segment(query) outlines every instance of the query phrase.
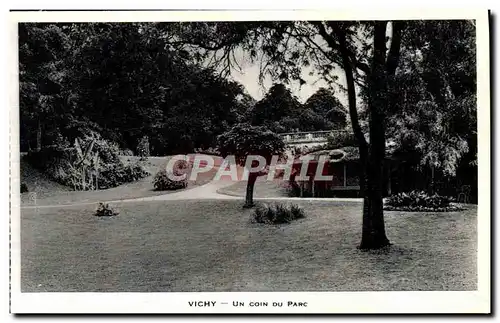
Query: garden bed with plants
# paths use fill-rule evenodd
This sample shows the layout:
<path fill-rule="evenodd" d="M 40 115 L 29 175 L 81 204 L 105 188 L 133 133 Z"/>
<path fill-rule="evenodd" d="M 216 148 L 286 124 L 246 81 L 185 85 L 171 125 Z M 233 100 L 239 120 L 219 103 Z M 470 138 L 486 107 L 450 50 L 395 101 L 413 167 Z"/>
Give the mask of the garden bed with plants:
<path fill-rule="evenodd" d="M 287 224 L 300 219 L 305 218 L 305 213 L 303 209 L 296 204 L 281 204 L 283 203 L 265 204 L 258 205 L 252 214 L 251 218 L 251 222 L 256 223 L 276 225 L 279 224 Z"/>
<path fill-rule="evenodd" d="M 146 177 L 150 175 L 140 160 L 133 163 L 123 163 L 119 156 L 120 150 L 118 145 L 104 139 L 97 133 L 92 132 L 80 138 L 76 138 L 72 144 L 64 140 L 51 147 L 47 147 L 40 151 L 28 153 L 24 158 L 31 166 L 47 175 L 48 178 L 62 185 L 64 185 L 76 191 L 81 191 L 105 189 L 116 187 L 123 184 L 133 182 Z"/>
<path fill-rule="evenodd" d="M 464 210 L 464 208 L 458 204 L 454 203 L 454 198 L 447 196 L 443 196 L 436 194 L 431 195 L 421 191 L 412 191 L 408 193 L 399 193 L 386 198 L 384 202 L 384 210 L 391 211 L 425 212 L 451 212 Z"/>

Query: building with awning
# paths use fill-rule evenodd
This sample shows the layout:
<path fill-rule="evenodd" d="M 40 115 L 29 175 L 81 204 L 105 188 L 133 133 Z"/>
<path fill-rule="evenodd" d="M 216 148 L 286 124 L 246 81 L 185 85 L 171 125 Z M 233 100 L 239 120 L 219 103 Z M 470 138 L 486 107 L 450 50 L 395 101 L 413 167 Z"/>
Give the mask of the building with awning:
<path fill-rule="evenodd" d="M 322 150 L 309 153 L 314 159 L 309 161 L 306 175 L 310 178 L 307 180 L 299 180 L 302 167 L 306 164 L 297 158 L 293 164 L 290 182 L 291 187 L 295 190 L 295 195 L 303 197 L 307 196 L 318 197 L 343 196 L 358 196 L 360 189 L 359 175 L 361 170 L 359 147 L 348 146 L 330 150 Z M 391 173 L 398 163 L 389 153 L 384 164 L 385 182 L 385 195 L 391 195 Z M 326 180 L 316 175 L 331 176 L 331 179 Z M 317 170 L 320 164 L 322 164 L 323 169 L 320 175 Z"/>

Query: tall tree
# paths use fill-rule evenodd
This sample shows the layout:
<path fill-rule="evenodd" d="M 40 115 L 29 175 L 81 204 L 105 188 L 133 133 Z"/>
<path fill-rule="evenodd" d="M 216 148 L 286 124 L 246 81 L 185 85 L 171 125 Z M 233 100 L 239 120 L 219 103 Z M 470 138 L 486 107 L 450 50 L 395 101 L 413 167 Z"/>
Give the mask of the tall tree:
<path fill-rule="evenodd" d="M 237 124 L 228 131 L 218 137 L 218 148 L 223 157 L 234 156 L 234 161 L 241 166 L 256 168 L 262 166 L 260 171 L 250 172 L 249 170 L 244 208 L 254 206 L 253 197 L 254 187 L 258 176 L 265 174 L 264 167 L 271 163 L 273 156 L 283 157 L 285 149 L 285 145 L 281 137 L 264 127 L 258 126 L 253 126 L 246 124 Z M 248 156 L 260 156 L 266 164 L 260 164 L 258 160 L 249 161 Z"/>
<path fill-rule="evenodd" d="M 68 40 L 61 27 L 51 24 L 19 24 L 19 71 L 21 144 L 23 149 L 32 148 L 39 150 L 46 144 L 53 142 L 59 133 L 57 124 L 60 119 L 62 106 L 66 105 L 63 89 L 63 81 L 66 71 L 64 62 L 68 49 Z"/>
<path fill-rule="evenodd" d="M 404 23 L 382 21 L 362 22 L 311 21 L 313 22 L 275 22 L 253 23 L 222 23 L 194 25 L 187 25 L 184 36 L 189 35 L 191 40 L 185 39 L 205 50 L 223 51 L 224 65 L 231 67 L 231 52 L 238 46 L 248 51 L 251 57 L 261 60 L 261 74 L 265 74 L 277 79 L 304 82 L 301 76 L 302 68 L 313 65 L 323 79 L 329 83 L 335 83 L 337 78 L 332 72 L 335 66 L 342 68 L 345 76 L 350 118 L 353 131 L 358 141 L 362 169 L 360 181 L 364 198 L 362 239 L 359 248 L 366 249 L 380 248 L 389 244 L 385 231 L 382 195 L 383 171 L 387 115 L 391 104 L 388 93 L 392 90 L 395 72 L 399 63 L 401 39 Z M 357 100 L 358 87 L 365 88 L 367 93 L 366 104 L 369 116 L 369 124 L 368 141 L 359 124 Z"/>

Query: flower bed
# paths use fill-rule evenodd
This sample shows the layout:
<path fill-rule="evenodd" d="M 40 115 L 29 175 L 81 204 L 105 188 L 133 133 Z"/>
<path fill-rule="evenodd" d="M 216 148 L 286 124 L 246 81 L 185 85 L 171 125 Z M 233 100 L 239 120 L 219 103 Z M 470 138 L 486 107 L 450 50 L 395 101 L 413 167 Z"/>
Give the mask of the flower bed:
<path fill-rule="evenodd" d="M 453 203 L 453 198 L 448 196 L 443 196 L 436 194 L 430 195 L 422 191 L 412 191 L 408 193 L 399 193 L 391 196 L 386 199 L 384 205 L 384 210 L 391 211 L 425 212 L 450 212 L 463 210 L 464 208 L 457 204 Z"/>

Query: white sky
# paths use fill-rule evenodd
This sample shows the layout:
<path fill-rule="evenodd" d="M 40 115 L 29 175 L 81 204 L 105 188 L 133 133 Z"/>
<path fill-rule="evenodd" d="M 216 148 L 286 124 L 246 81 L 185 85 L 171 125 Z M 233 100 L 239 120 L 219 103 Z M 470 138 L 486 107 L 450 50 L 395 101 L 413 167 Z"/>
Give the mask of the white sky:
<path fill-rule="evenodd" d="M 266 94 L 268 89 L 273 83 L 269 76 L 264 80 L 264 84 L 259 84 L 259 61 L 253 63 L 242 53 L 235 53 L 238 63 L 241 68 L 241 72 L 234 69 L 230 72 L 233 79 L 239 82 L 245 87 L 247 91 L 254 99 L 259 100 Z M 303 69 L 302 77 L 306 82 L 306 84 L 299 86 L 298 82 L 294 82 L 287 85 L 295 96 L 303 103 L 321 87 L 327 87 L 327 84 L 317 76 L 311 76 L 308 74 L 312 71 L 313 67 L 309 67 Z M 347 102 L 347 95 L 335 89 L 335 96 L 345 105 Z M 332 72 L 338 75 L 340 84 L 344 84 L 344 74 L 337 69 Z"/>

